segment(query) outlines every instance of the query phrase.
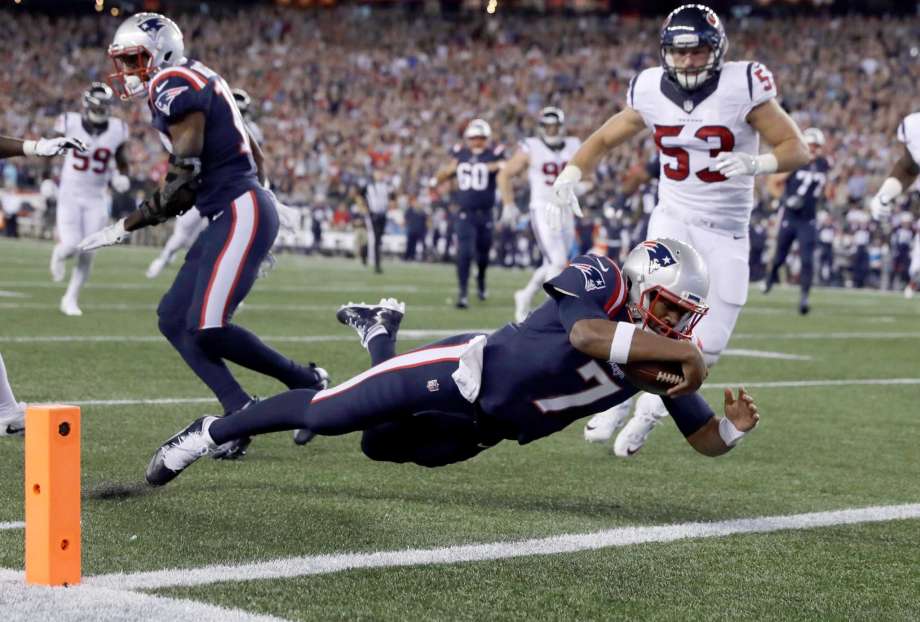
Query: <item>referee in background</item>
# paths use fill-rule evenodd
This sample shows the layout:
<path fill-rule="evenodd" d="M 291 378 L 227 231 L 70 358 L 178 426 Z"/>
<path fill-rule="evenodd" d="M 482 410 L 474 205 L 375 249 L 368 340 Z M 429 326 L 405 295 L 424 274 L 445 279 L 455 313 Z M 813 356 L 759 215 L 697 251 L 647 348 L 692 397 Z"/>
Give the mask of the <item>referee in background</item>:
<path fill-rule="evenodd" d="M 370 223 L 368 229 L 372 237 L 372 247 L 374 268 L 376 273 L 382 273 L 381 262 L 381 247 L 392 189 L 390 182 L 386 178 L 385 172 L 380 168 L 374 168 L 372 180 L 361 188 L 361 196 L 364 202 Z"/>

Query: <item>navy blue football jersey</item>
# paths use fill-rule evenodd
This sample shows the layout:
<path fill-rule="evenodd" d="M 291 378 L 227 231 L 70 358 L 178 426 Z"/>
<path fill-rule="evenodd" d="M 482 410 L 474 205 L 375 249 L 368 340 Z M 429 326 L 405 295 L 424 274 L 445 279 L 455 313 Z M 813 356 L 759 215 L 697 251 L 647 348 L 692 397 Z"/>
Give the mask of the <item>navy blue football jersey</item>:
<path fill-rule="evenodd" d="M 185 64 L 160 71 L 150 82 L 148 104 L 152 114 L 154 128 L 158 130 L 168 151 L 172 152 L 172 147 L 169 126 L 178 122 L 189 113 L 199 111 L 205 113 L 205 134 L 201 160 L 201 185 L 198 192 L 196 206 L 204 217 L 224 209 L 233 200 L 247 191 L 258 187 L 257 170 L 252 154 L 249 138 L 244 122 L 228 86 L 221 77 L 198 61 L 189 60 Z"/>
<path fill-rule="evenodd" d="M 830 166 L 826 158 L 818 156 L 809 164 L 794 171 L 787 177 L 783 197 L 783 204 L 785 208 L 784 217 L 802 220 L 815 220 L 819 202 L 823 196 Z"/>
<path fill-rule="evenodd" d="M 563 272 L 545 284 L 544 288 L 551 298 L 536 310 L 521 324 L 509 324 L 489 336 L 485 347 L 482 384 L 478 402 L 483 412 L 496 418 L 507 436 L 525 444 L 563 429 L 577 419 L 598 413 L 626 400 L 638 391 L 626 379 L 618 366 L 608 361 L 595 359 L 575 349 L 569 341 L 569 333 L 576 322 L 583 319 L 607 319 L 617 321 L 630 321 L 626 309 L 627 287 L 619 268 L 609 258 L 583 254 L 575 258 Z M 685 436 L 694 433 L 713 413 L 696 394 L 675 400 L 665 398 L 666 405 Z"/>
<path fill-rule="evenodd" d="M 450 153 L 451 157 L 459 162 L 455 173 L 457 184 L 453 199 L 463 210 L 473 212 L 491 212 L 495 204 L 496 196 L 496 182 L 497 170 L 490 172 L 488 165 L 493 162 L 502 161 L 505 157 L 503 145 L 489 147 L 479 154 L 475 154 L 466 146 L 459 144 L 454 146 Z"/>

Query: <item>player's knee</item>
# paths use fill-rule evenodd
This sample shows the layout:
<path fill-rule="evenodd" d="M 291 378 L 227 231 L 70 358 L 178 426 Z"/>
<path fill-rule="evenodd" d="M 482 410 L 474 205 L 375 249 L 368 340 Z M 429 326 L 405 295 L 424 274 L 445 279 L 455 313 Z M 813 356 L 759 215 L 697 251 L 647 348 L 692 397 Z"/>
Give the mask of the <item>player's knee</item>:
<path fill-rule="evenodd" d="M 370 460 L 400 463 L 408 462 L 411 458 L 405 454 L 400 443 L 393 443 L 394 439 L 387 426 L 383 426 L 366 430 L 362 433 L 361 444 L 361 450 Z"/>
<path fill-rule="evenodd" d="M 171 314 L 165 312 L 161 309 L 158 309 L 158 328 L 162 334 L 171 341 L 175 338 L 179 336 L 185 327 L 183 318 L 178 318 Z"/>
<path fill-rule="evenodd" d="M 219 351 L 221 343 L 226 337 L 226 331 L 224 327 L 214 327 L 216 328 L 197 329 L 193 331 L 193 336 L 195 343 L 200 349 L 206 353 L 215 353 Z"/>

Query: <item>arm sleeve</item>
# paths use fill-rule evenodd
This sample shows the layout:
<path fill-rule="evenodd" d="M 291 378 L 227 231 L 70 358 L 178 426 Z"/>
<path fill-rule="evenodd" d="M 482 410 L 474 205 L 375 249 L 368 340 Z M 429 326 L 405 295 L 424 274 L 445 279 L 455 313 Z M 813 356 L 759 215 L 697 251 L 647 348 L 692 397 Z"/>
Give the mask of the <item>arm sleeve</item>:
<path fill-rule="evenodd" d="M 673 398 L 661 396 L 663 402 L 681 432 L 685 438 L 693 434 L 705 425 L 715 414 L 705 400 L 697 392 L 689 395 Z"/>
<path fill-rule="evenodd" d="M 544 291 L 557 302 L 561 324 L 569 331 L 579 319 L 612 319 L 625 303 L 626 289 L 619 269 L 609 258 L 590 255 L 583 255 L 575 258 L 564 271 L 544 284 Z"/>
<path fill-rule="evenodd" d="M 53 128 L 54 132 L 61 135 L 65 135 L 67 127 L 66 118 L 66 113 L 62 113 L 56 117 Z"/>

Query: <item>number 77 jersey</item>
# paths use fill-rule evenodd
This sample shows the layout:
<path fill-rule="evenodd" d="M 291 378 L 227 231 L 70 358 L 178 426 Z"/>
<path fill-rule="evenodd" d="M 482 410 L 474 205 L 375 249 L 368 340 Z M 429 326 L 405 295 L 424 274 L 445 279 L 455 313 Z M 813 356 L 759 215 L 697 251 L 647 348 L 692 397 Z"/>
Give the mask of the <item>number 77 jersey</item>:
<path fill-rule="evenodd" d="M 695 91 L 684 91 L 659 67 L 643 70 L 630 84 L 627 93 L 627 105 L 639 113 L 652 133 L 661 157 L 659 205 L 683 215 L 705 219 L 715 226 L 736 230 L 747 228 L 754 201 L 752 176 L 740 176 L 728 179 L 713 168 L 719 152 L 743 152 L 754 155 L 759 154 L 759 134 L 745 119 L 753 108 L 775 97 L 777 89 L 772 75 L 767 68 L 756 62 L 725 62 L 720 73 Z"/>

